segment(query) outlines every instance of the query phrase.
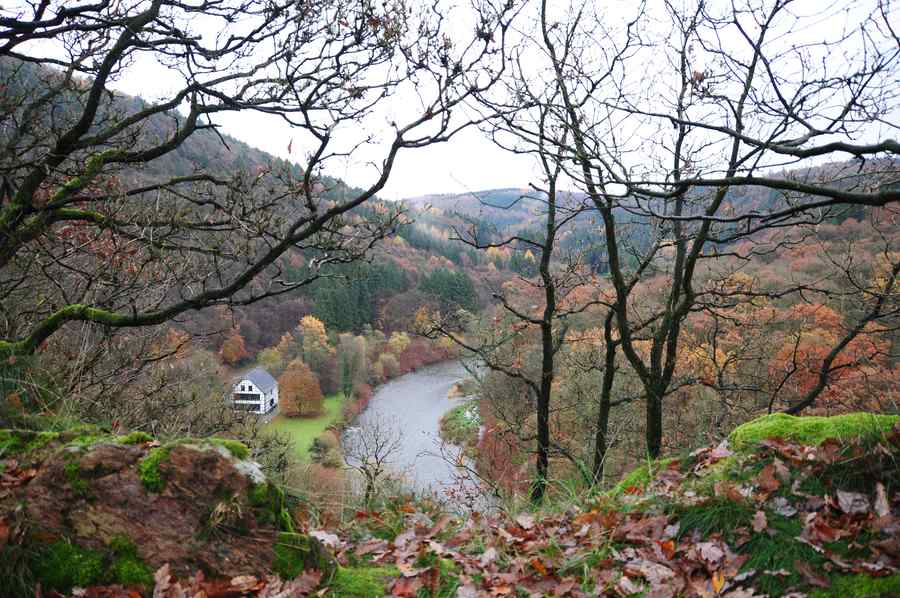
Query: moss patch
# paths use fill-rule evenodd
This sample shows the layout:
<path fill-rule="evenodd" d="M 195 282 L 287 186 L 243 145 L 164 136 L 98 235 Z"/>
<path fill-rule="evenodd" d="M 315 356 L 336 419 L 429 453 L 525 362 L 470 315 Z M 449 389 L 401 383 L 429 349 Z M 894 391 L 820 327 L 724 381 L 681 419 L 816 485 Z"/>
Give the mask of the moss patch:
<path fill-rule="evenodd" d="M 335 573 L 334 578 L 329 587 L 332 596 L 351 598 L 378 598 L 387 595 L 386 587 L 389 580 L 400 575 L 400 570 L 393 566 L 383 566 L 381 567 L 368 567 L 338 568 Z"/>
<path fill-rule="evenodd" d="M 237 440 L 217 438 L 208 438 L 200 441 L 201 445 L 205 444 L 222 447 L 229 451 L 230 454 L 236 458 L 242 460 L 248 459 L 250 456 L 250 449 L 243 443 Z"/>
<path fill-rule="evenodd" d="M 139 431 L 133 431 L 126 435 L 117 436 L 114 441 L 119 444 L 132 445 L 142 444 L 153 440 L 153 437 L 145 432 Z"/>
<path fill-rule="evenodd" d="M 831 579 L 832 587 L 825 589 L 818 589 L 810 594 L 810 598 L 846 598 L 850 597 L 857 598 L 892 598 L 900 595 L 900 575 L 894 575 L 887 577 L 872 577 L 865 574 L 838 576 Z"/>
<path fill-rule="evenodd" d="M 618 496 L 625 493 L 631 489 L 638 489 L 643 491 L 646 487 L 653 479 L 657 472 L 667 468 L 676 459 L 672 458 L 665 458 L 659 460 L 649 461 L 636 468 L 613 487 L 608 493 L 612 496 Z"/>
<path fill-rule="evenodd" d="M 255 508 L 255 512 L 258 522 L 274 525 L 277 529 L 287 532 L 294 532 L 292 517 L 288 512 L 284 492 L 273 483 L 268 483 L 255 485 L 248 490 L 248 500 L 251 506 Z"/>
<path fill-rule="evenodd" d="M 160 464 L 167 459 L 171 451 L 171 447 L 156 447 L 149 451 L 146 457 L 142 459 L 138 466 L 139 475 L 144 487 L 153 492 L 161 492 L 165 485 L 165 481 L 159 468 Z"/>
<path fill-rule="evenodd" d="M 72 587 L 84 587 L 99 582 L 103 572 L 103 556 L 98 552 L 82 548 L 66 541 L 60 541 L 52 544 L 40 552 L 34 560 L 32 567 L 37 579 L 41 582 L 45 589 L 53 589 L 63 592 L 69 592 Z"/>
<path fill-rule="evenodd" d="M 856 438 L 876 440 L 892 429 L 900 420 L 900 416 L 882 415 L 867 413 L 857 413 L 828 417 L 804 416 L 799 417 L 780 413 L 763 416 L 736 428 L 729 437 L 730 446 L 736 450 L 745 450 L 751 448 L 762 440 L 769 438 L 780 438 L 804 444 L 817 445 L 830 438 L 843 439 Z"/>
<path fill-rule="evenodd" d="M 144 587 L 152 587 L 154 583 L 153 572 L 148 565 L 141 560 L 133 543 L 127 538 L 123 536 L 116 536 L 111 540 L 109 547 L 113 553 L 113 560 L 107 572 L 106 578 L 110 581 L 129 587 L 139 586 Z"/>
<path fill-rule="evenodd" d="M 59 437 L 59 434 L 54 432 L 40 432 L 29 430 L 0 430 L 0 458 L 18 453 L 26 453 L 40 449 Z"/>
<path fill-rule="evenodd" d="M 77 495 L 86 496 L 88 493 L 88 482 L 81 477 L 80 465 L 77 460 L 71 460 L 64 466 L 64 470 L 68 484 Z"/>
<path fill-rule="evenodd" d="M 323 572 L 323 582 L 327 583 L 331 581 L 335 572 L 335 564 L 325 548 L 318 542 L 305 535 L 286 532 L 280 532 L 274 547 L 274 557 L 272 565 L 272 570 L 285 579 L 292 579 L 307 569 L 316 569 Z"/>

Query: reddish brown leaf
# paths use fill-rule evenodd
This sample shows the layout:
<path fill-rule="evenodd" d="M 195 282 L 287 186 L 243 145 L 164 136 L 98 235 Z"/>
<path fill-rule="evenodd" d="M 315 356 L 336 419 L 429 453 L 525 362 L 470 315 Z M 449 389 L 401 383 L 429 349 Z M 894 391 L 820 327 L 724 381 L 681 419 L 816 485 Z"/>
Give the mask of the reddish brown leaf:
<path fill-rule="evenodd" d="M 399 578 L 394 581 L 391 590 L 391 595 L 395 598 L 414 598 L 419 590 L 422 586 L 421 580 L 417 578 Z"/>
<path fill-rule="evenodd" d="M 776 469 L 774 464 L 770 463 L 763 468 L 757 478 L 757 484 L 759 488 L 767 493 L 772 493 L 778 490 L 781 485 L 781 483 L 775 476 Z"/>

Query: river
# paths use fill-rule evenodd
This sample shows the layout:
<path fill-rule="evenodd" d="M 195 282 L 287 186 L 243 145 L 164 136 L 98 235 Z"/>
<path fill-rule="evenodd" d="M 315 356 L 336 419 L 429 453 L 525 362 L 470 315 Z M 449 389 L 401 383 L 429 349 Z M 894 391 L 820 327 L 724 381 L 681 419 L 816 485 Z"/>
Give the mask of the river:
<path fill-rule="evenodd" d="M 347 429 L 345 442 L 353 442 L 352 435 L 360 434 L 360 429 L 375 425 L 389 425 L 400 441 L 389 461 L 389 468 L 395 473 L 403 476 L 407 485 L 420 494 L 433 493 L 446 500 L 459 504 L 459 499 L 448 495 L 447 491 L 453 488 L 473 491 L 474 483 L 467 480 L 460 482 L 461 470 L 454 465 L 451 456 L 459 455 L 459 448 L 451 445 L 441 455 L 439 424 L 441 417 L 454 406 L 462 402 L 462 398 L 448 399 L 448 393 L 454 384 L 468 376 L 460 361 L 449 361 L 425 367 L 380 386 L 354 426 Z"/>

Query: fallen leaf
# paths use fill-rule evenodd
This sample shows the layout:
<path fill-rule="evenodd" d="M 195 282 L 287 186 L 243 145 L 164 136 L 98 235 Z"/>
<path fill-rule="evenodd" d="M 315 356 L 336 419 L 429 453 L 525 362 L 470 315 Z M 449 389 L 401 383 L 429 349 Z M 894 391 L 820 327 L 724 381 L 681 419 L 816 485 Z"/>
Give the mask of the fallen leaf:
<path fill-rule="evenodd" d="M 845 513 L 853 515 L 866 514 L 869 510 L 869 500 L 865 495 L 858 493 L 839 490 L 836 492 L 839 508 Z"/>
<path fill-rule="evenodd" d="M 399 578 L 394 581 L 391 590 L 391 595 L 395 598 L 414 598 L 417 594 L 422 585 L 421 581 L 417 578 Z"/>
<path fill-rule="evenodd" d="M 796 569 L 805 579 L 810 585 L 823 588 L 827 588 L 830 587 L 830 582 L 827 577 L 816 572 L 812 568 L 807 562 L 797 560 L 794 564 Z"/>
<path fill-rule="evenodd" d="M 781 485 L 781 483 L 775 476 L 776 469 L 774 464 L 770 463 L 763 468 L 757 478 L 757 484 L 759 488 L 768 493 L 772 493 L 778 490 Z"/>
<path fill-rule="evenodd" d="M 791 505 L 787 498 L 783 497 L 775 497 L 770 502 L 771 508 L 775 513 L 784 517 L 792 517 L 798 513 L 797 509 Z"/>
<path fill-rule="evenodd" d="M 711 577 L 711 581 L 713 589 L 718 595 L 724 587 L 725 583 L 725 578 L 724 574 L 720 571 L 716 571 Z"/>
<path fill-rule="evenodd" d="M 533 528 L 535 520 L 533 516 L 526 514 L 520 514 L 515 518 L 516 523 L 525 530 L 529 530 Z"/>
<path fill-rule="evenodd" d="M 482 567 L 486 567 L 492 563 L 497 559 L 498 554 L 495 548 L 491 547 L 484 551 L 479 560 Z"/>
<path fill-rule="evenodd" d="M 758 510 L 755 514 L 753 519 L 752 526 L 753 530 L 758 533 L 764 531 L 768 526 L 767 518 L 764 511 Z"/>
<path fill-rule="evenodd" d="M 880 481 L 876 485 L 876 497 L 874 503 L 874 511 L 878 517 L 885 517 L 890 515 L 890 507 L 885 487 Z"/>
<path fill-rule="evenodd" d="M 239 591 L 248 592 L 254 589 L 258 589 L 259 580 L 256 577 L 247 575 L 249 576 L 240 576 L 232 578 L 230 582 L 231 587 Z"/>

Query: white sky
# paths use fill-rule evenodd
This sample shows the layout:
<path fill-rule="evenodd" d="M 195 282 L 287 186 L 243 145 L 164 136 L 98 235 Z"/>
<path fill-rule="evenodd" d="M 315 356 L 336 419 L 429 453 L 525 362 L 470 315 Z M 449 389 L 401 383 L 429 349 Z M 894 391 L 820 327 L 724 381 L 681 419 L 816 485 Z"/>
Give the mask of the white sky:
<path fill-rule="evenodd" d="M 389 181 L 380 196 L 387 199 L 398 199 L 425 194 L 456 193 L 503 187 L 524 188 L 535 179 L 536 165 L 531 158 L 513 155 L 498 148 L 477 129 L 472 128 L 459 134 L 449 142 L 419 149 L 405 150 L 399 154 Z M 218 115 L 215 119 L 224 132 L 259 149 L 283 158 L 302 163 L 304 148 L 300 132 L 291 129 L 278 118 L 255 113 L 242 112 Z M 179 81 L 176 73 L 144 56 L 126 69 L 122 78 L 111 85 L 113 89 L 151 101 L 163 99 L 167 91 L 178 87 Z M 376 171 L 370 166 L 370 162 L 381 164 L 385 149 L 376 145 L 362 148 L 350 161 L 332 161 L 326 173 L 344 180 L 353 186 L 368 187 L 374 179 Z M 416 109 L 409 102 L 409 96 L 395 95 L 383 115 L 368 123 L 367 130 L 371 132 L 389 128 L 387 124 L 393 113 L 400 123 L 405 113 Z M 832 17 L 804 34 L 816 41 L 840 27 L 842 19 Z M 628 1 L 607 0 L 596 4 L 620 19 L 625 17 L 623 7 L 628 6 Z M 472 30 L 467 21 L 467 11 L 456 8 L 448 13 L 452 15 L 451 28 Z M 819 0 L 799 0 L 796 6 L 814 14 L 825 8 Z M 836 7 L 851 13 L 857 9 L 856 0 L 840 0 L 826 3 L 832 10 Z M 553 0 L 553 7 L 564 11 L 568 2 Z M 641 84 L 647 85 L 646 73 L 637 73 Z M 293 155 L 288 153 L 288 145 L 292 142 Z M 359 130 L 344 133 L 351 136 Z"/>

